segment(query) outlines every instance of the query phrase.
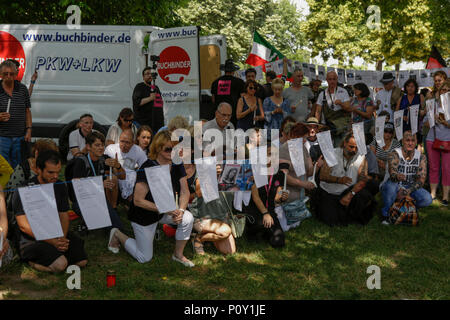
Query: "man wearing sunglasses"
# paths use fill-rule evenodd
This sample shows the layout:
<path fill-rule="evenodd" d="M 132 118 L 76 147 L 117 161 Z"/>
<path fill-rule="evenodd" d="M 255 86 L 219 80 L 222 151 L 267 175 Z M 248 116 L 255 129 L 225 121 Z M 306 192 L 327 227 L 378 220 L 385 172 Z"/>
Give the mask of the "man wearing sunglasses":
<path fill-rule="evenodd" d="M 13 62 L 6 60 L 0 66 L 0 76 L 3 78 L 0 81 L 0 153 L 10 164 L 13 169 L 21 162 L 21 144 L 23 140 L 31 142 L 31 129 L 32 125 L 31 106 L 28 90 L 25 85 L 16 80 L 18 70 Z"/>
<path fill-rule="evenodd" d="M 303 76 L 303 71 L 297 68 L 296 68 L 292 74 L 293 82 L 291 87 L 283 91 L 283 98 L 287 99 L 291 104 L 291 108 L 292 116 L 299 122 L 304 122 L 307 118 L 311 111 L 311 105 L 310 101 L 314 100 L 314 95 L 311 89 L 306 86 L 302 86 Z"/>

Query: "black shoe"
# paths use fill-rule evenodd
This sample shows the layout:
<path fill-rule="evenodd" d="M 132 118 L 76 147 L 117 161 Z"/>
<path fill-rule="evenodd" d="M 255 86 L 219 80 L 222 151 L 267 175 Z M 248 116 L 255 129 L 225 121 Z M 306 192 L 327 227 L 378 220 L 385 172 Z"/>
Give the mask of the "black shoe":
<path fill-rule="evenodd" d="M 441 205 L 446 206 L 448 206 L 448 200 L 442 200 L 441 203 Z"/>

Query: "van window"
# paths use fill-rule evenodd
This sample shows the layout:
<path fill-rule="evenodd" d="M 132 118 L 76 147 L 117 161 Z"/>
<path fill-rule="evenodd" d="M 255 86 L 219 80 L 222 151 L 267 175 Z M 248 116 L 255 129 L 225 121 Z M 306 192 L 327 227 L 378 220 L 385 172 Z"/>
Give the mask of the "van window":
<path fill-rule="evenodd" d="M 217 79 L 221 75 L 220 68 L 220 63 L 221 59 L 220 54 L 220 48 L 215 45 L 201 45 L 200 48 L 200 57 L 201 89 L 204 90 L 209 90 L 213 81 Z"/>

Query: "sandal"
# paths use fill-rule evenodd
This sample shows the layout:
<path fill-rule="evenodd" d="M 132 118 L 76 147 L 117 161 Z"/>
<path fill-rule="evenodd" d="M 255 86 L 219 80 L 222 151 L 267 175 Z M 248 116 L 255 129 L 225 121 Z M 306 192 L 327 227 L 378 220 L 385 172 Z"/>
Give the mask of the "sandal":
<path fill-rule="evenodd" d="M 195 236 L 192 240 L 192 242 L 194 253 L 201 255 L 204 255 L 205 253 L 203 245 L 201 241 L 197 239 L 197 236 Z"/>

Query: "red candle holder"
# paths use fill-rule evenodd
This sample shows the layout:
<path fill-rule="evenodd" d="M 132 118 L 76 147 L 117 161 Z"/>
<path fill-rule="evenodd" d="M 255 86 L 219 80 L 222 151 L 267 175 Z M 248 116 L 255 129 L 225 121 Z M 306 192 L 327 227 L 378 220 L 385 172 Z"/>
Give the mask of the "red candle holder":
<path fill-rule="evenodd" d="M 116 284 L 116 276 L 114 271 L 110 270 L 107 273 L 107 278 L 106 276 L 107 283 L 107 287 L 110 288 L 115 286 Z"/>

